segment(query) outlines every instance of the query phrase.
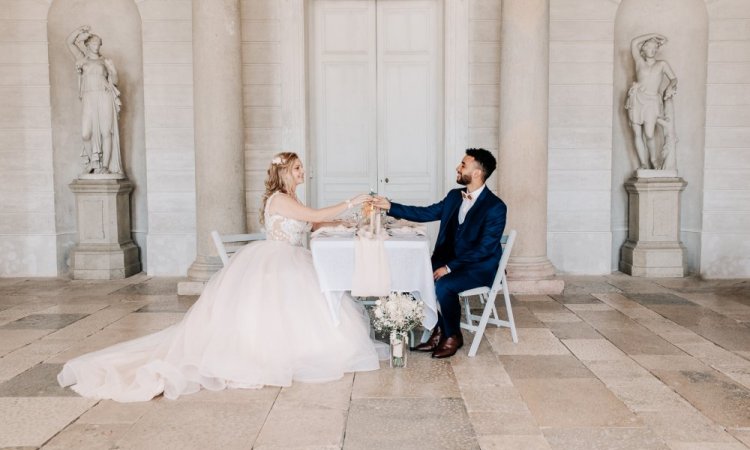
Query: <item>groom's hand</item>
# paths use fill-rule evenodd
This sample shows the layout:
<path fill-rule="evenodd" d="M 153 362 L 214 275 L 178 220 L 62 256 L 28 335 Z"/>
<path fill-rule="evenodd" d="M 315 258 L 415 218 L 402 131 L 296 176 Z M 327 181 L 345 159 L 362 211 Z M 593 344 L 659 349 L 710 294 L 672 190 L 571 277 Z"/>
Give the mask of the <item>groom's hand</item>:
<path fill-rule="evenodd" d="M 387 211 L 391 208 L 391 204 L 389 200 L 387 198 L 380 196 L 374 196 L 373 199 L 373 205 L 379 208 Z"/>
<path fill-rule="evenodd" d="M 435 282 L 436 281 L 444 276 L 448 273 L 448 270 L 446 266 L 444 266 L 437 269 L 433 272 L 433 277 Z"/>

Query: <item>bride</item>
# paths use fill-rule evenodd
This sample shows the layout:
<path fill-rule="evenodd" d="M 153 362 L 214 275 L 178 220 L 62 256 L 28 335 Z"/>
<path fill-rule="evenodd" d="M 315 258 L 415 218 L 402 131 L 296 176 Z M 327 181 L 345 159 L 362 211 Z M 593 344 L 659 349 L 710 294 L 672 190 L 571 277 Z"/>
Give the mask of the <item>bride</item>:
<path fill-rule="evenodd" d="M 212 277 L 198 301 L 190 309 L 181 322 L 162 331 L 78 357 L 66 363 L 57 378 L 61 386 L 69 386 L 81 396 L 125 402 L 146 401 L 162 393 L 170 400 L 202 389 L 217 390 L 228 388 L 259 388 L 265 385 L 288 386 L 294 381 L 323 382 L 341 378 L 345 372 L 377 370 L 379 366 L 378 355 L 369 333 L 369 323 L 362 307 L 350 300 L 342 301 L 339 326 L 334 325 L 318 283 L 310 252 L 302 246 L 312 224 L 330 220 L 352 207 L 370 200 L 370 196 L 362 195 L 338 204 L 317 210 L 304 206 L 295 195 L 296 186 L 304 182 L 304 171 L 301 161 L 295 153 L 284 152 L 275 156 L 269 168 L 261 212 L 268 240 L 249 244 L 236 253 L 225 268 Z"/>

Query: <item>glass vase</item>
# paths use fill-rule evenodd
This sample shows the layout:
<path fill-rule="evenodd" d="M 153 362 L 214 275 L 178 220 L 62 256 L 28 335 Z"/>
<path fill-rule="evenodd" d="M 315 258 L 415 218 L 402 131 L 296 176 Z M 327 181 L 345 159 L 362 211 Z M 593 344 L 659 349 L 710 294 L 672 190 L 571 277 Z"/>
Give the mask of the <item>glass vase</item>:
<path fill-rule="evenodd" d="M 407 332 L 391 332 L 390 337 L 390 368 L 402 368 L 407 366 L 408 346 L 409 341 Z"/>

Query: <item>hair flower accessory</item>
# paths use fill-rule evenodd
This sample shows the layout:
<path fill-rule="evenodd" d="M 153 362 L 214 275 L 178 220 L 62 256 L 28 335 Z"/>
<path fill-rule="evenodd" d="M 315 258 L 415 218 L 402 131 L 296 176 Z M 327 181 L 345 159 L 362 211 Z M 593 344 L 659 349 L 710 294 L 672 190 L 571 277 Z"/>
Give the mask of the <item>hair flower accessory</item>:
<path fill-rule="evenodd" d="M 273 158 L 271 162 L 272 162 L 273 165 L 281 165 L 283 162 L 280 156 L 277 156 Z"/>

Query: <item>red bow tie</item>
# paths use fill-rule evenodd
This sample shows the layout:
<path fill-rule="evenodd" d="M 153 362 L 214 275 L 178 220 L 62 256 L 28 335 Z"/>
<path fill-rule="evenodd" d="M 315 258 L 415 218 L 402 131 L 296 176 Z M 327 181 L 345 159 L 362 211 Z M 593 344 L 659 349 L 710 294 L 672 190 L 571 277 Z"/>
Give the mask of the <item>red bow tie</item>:
<path fill-rule="evenodd" d="M 461 191 L 462 197 L 467 200 L 472 200 L 473 198 L 471 194 L 469 193 L 464 192 L 466 191 Z"/>

